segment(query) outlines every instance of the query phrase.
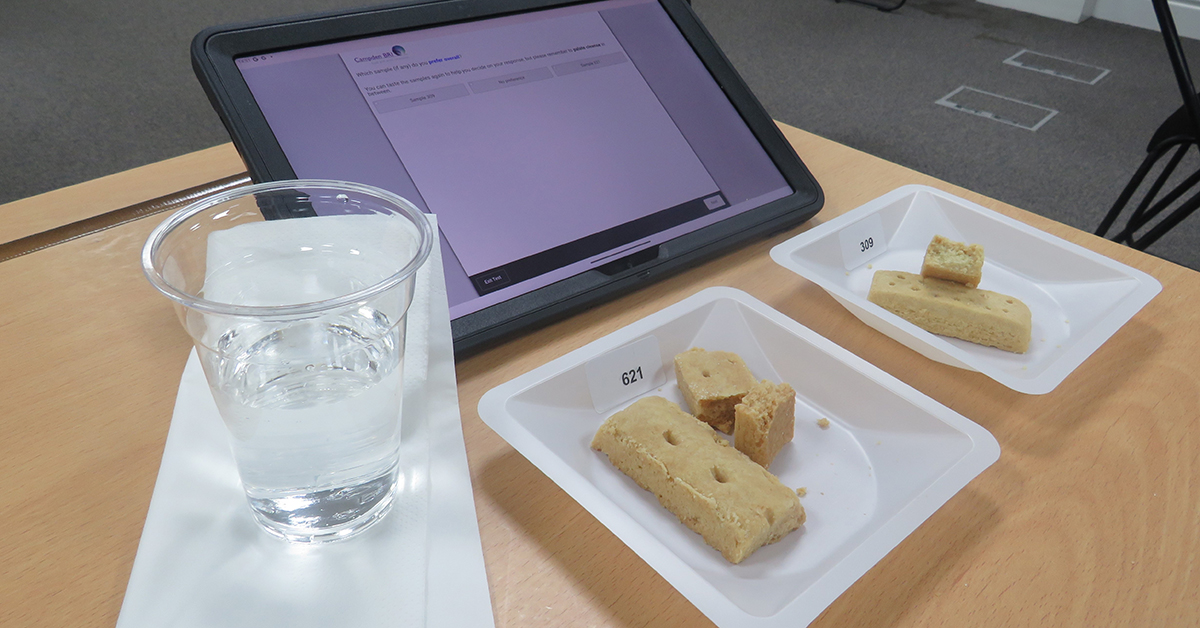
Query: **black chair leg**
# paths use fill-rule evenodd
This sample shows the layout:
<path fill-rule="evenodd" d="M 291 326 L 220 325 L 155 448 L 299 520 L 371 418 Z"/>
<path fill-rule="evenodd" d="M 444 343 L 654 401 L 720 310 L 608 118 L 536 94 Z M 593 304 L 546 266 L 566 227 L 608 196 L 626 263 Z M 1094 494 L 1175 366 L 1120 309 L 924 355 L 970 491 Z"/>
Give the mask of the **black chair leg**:
<path fill-rule="evenodd" d="M 1200 193 L 1189 199 L 1139 239 L 1130 239 L 1129 246 L 1138 250 L 1144 250 L 1194 212 L 1200 207 Z"/>
<path fill-rule="evenodd" d="M 1138 224 L 1133 230 L 1137 229 L 1184 193 L 1196 182 L 1190 179 L 1188 183 L 1179 185 L 1166 195 L 1151 209 L 1151 205 L 1159 195 L 1162 188 L 1186 154 L 1189 145 L 1182 145 L 1176 151 L 1144 196 L 1141 203 L 1135 208 L 1127 224 Z"/>
<path fill-rule="evenodd" d="M 1134 233 L 1141 229 L 1160 213 L 1186 193 L 1200 181 L 1200 171 L 1194 172 L 1164 195 L 1158 196 L 1160 189 L 1173 172 L 1175 168 L 1186 153 L 1187 146 L 1183 146 L 1175 154 L 1143 198 L 1141 203 L 1137 206 L 1126 221 L 1125 226 L 1119 233 L 1111 238 L 1115 242 L 1128 243 L 1132 241 Z"/>
<path fill-rule="evenodd" d="M 1095 235 L 1104 237 L 1113 224 L 1157 161 L 1165 154 L 1166 150 L 1159 150 L 1147 156 L 1121 193 L 1116 201 L 1104 218 L 1095 232 Z"/>
<path fill-rule="evenodd" d="M 1193 144 L 1176 145 L 1177 150 L 1122 228 L 1111 240 L 1139 250 L 1143 250 L 1200 207 L 1200 194 L 1195 195 L 1176 208 L 1141 237 L 1134 235 L 1149 224 L 1169 207 L 1200 184 L 1200 170 L 1195 171 L 1160 197 L 1160 190 Z M 1102 227 L 1106 232 L 1123 207 L 1119 204 L 1110 213 Z M 1146 163 L 1153 164 L 1155 156 L 1161 157 L 1163 150 L 1149 157 Z M 1144 179 L 1147 168 L 1140 168 L 1138 174 Z M 1132 183 L 1141 184 L 1136 174 Z M 1129 195 L 1121 194 L 1127 204 Z M 1097 235 L 1105 235 L 1098 231 Z"/>
<path fill-rule="evenodd" d="M 1158 142 L 1159 149 L 1148 155 L 1097 229 L 1096 235 L 1105 236 L 1155 163 L 1170 149 L 1178 149 L 1168 165 L 1133 212 L 1123 228 L 1112 240 L 1125 243 L 1142 251 L 1200 207 L 1200 194 L 1194 195 L 1175 208 L 1139 238 L 1134 235 L 1200 182 L 1200 171 L 1195 172 L 1166 194 L 1158 198 L 1159 192 L 1186 152 L 1193 145 L 1200 145 L 1200 101 L 1180 41 L 1168 0 L 1151 0 L 1182 99 L 1184 107 L 1177 114 L 1186 113 L 1186 129 L 1178 121 L 1169 117 L 1165 123 L 1174 125 L 1175 136 Z"/>

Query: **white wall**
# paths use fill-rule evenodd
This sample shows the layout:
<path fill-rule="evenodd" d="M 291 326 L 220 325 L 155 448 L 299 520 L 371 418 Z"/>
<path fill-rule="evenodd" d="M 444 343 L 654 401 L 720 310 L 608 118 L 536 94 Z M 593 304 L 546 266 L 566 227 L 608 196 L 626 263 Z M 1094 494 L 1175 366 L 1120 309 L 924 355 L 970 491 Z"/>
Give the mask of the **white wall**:
<path fill-rule="evenodd" d="M 1092 15 L 1098 19 L 1136 26 L 1153 30 L 1160 30 L 1150 0 L 1097 0 Z M 1169 4 L 1179 33 L 1183 37 L 1200 39 L 1200 0 L 1170 0 Z"/>
<path fill-rule="evenodd" d="M 976 0 L 979 2 L 1075 23 L 1078 23 L 1092 15 L 1094 6 L 1101 0 Z"/>
<path fill-rule="evenodd" d="M 1074 23 L 1078 23 L 1090 17 L 1155 30 L 1159 28 L 1150 0 L 976 0 L 982 3 L 1021 11 Z M 1200 0 L 1170 0 L 1169 4 L 1178 30 L 1181 36 L 1200 40 Z"/>

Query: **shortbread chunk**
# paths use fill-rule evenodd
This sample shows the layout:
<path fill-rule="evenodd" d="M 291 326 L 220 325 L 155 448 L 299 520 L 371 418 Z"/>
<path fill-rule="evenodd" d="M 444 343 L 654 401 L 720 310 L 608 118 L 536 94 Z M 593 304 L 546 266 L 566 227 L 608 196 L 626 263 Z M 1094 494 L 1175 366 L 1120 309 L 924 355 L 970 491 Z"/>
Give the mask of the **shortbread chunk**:
<path fill-rule="evenodd" d="M 735 448 L 766 469 L 786 443 L 794 438 L 795 390 L 786 383 L 776 385 L 768 380 L 763 380 L 751 388 L 735 408 L 734 439 Z"/>
<path fill-rule="evenodd" d="M 956 282 L 971 288 L 977 287 L 981 279 L 984 260 L 984 248 L 977 244 L 966 244 L 954 241 L 939 235 L 935 235 L 927 248 L 921 271 L 921 276 Z"/>
<path fill-rule="evenodd" d="M 726 434 L 732 434 L 734 422 L 734 407 L 757 381 L 742 359 L 735 353 L 720 351 L 709 351 L 696 347 L 677 355 L 674 360 L 677 383 L 692 414 Z"/>
<path fill-rule="evenodd" d="M 661 397 L 646 397 L 610 417 L 601 425 L 592 442 L 592 448 L 607 454 L 610 462 L 644 489 L 653 493 L 660 503 L 732 563 L 739 563 L 760 547 L 777 541 L 804 523 L 805 513 L 794 490 L 785 486 L 774 476 L 731 446 L 708 425 L 695 419 L 673 403 Z"/>
<path fill-rule="evenodd" d="M 957 283 L 896 271 L 880 271 L 874 274 L 868 300 L 932 333 L 949 336 L 1017 353 L 1025 353 L 1028 349 L 1031 337 L 1031 311 L 1018 298 L 990 291 L 969 288 Z"/>

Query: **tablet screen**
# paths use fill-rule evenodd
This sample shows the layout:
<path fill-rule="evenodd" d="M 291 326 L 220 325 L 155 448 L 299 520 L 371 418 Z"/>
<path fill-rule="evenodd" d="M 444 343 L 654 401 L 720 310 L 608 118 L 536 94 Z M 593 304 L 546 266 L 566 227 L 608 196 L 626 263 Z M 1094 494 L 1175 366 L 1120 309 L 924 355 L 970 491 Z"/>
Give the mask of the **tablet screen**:
<path fill-rule="evenodd" d="M 787 196 L 793 190 L 667 14 L 655 0 L 609 0 L 236 58 L 236 65 L 298 178 L 328 178 L 358 181 L 391 190 L 438 217 L 451 318 L 457 318 L 589 270 Z"/>

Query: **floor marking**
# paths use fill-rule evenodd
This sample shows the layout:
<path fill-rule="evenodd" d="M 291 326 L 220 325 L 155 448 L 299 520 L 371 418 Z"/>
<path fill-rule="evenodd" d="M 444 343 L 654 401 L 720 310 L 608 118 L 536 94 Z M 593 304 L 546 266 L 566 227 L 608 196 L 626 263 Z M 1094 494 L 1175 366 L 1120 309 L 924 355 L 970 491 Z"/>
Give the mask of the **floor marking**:
<path fill-rule="evenodd" d="M 964 84 L 934 103 L 949 108 L 1032 131 L 1036 131 L 1059 112 L 1053 109 L 969 87 Z"/>
<path fill-rule="evenodd" d="M 1090 85 L 1094 85 L 1110 73 L 1109 69 L 1040 53 L 1026 49 L 1023 49 L 1002 62 L 1003 63 L 1029 70 Z"/>

